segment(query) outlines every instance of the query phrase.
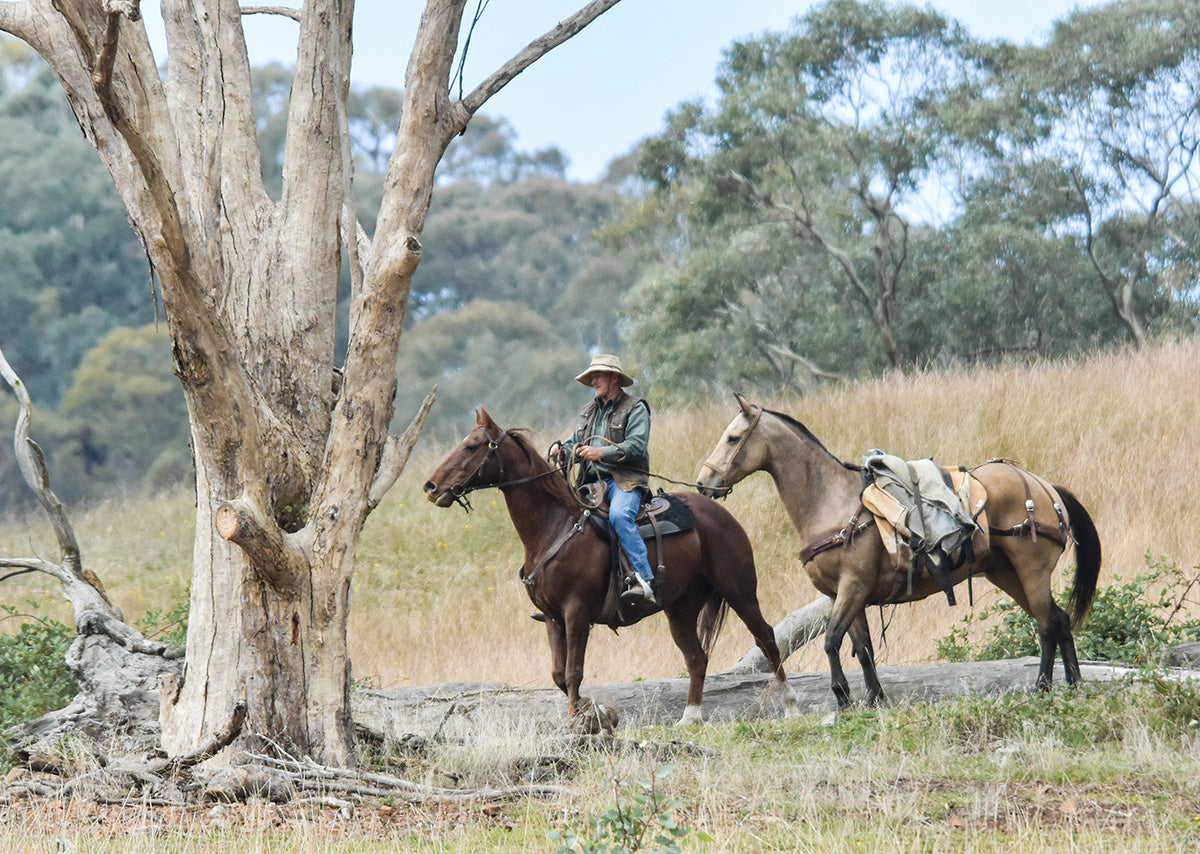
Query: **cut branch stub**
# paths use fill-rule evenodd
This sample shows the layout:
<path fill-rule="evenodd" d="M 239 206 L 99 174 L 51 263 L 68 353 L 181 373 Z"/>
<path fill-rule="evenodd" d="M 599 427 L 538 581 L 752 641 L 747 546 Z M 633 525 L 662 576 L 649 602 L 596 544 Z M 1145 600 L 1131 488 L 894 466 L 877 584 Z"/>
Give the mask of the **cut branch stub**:
<path fill-rule="evenodd" d="M 220 504 L 215 514 L 215 527 L 220 537 L 239 546 L 246 554 L 252 565 L 273 588 L 285 594 L 295 591 L 298 576 L 306 564 L 304 555 L 288 542 L 278 525 L 264 521 L 264 516 L 244 497 Z"/>

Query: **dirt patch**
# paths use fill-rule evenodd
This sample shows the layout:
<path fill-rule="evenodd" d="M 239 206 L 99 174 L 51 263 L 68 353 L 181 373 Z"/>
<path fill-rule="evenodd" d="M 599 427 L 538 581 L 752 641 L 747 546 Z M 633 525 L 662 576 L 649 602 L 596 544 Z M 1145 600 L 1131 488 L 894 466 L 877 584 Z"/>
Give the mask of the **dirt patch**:
<path fill-rule="evenodd" d="M 0 836 L 50 841 L 55 839 L 160 840 L 231 837 L 242 838 L 285 836 L 290 839 L 317 838 L 327 842 L 350 841 L 384 841 L 411 835 L 429 839 L 467 825 L 512 829 L 516 825 L 507 817 L 504 805 L 483 803 L 461 804 L 432 802 L 415 805 L 357 805 L 351 808 L 316 803 L 279 805 L 270 803 L 224 804 L 204 806 L 147 806 L 136 804 L 100 804 L 81 799 L 67 800 L 28 798 L 5 804 L 0 819 Z"/>

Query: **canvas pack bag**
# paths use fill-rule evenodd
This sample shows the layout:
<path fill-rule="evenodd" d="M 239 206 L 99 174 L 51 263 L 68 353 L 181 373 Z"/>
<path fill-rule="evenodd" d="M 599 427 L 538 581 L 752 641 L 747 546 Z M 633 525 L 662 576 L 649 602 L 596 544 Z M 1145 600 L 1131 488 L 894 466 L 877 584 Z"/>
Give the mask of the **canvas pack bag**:
<path fill-rule="evenodd" d="M 950 605 L 955 604 L 950 572 L 964 563 L 973 563 L 974 555 L 987 550 L 986 491 L 982 484 L 965 469 L 938 466 L 932 459 L 908 461 L 881 451 L 873 451 L 864 458 L 864 467 L 868 475 L 862 498 L 863 504 L 874 516 L 884 544 L 896 565 L 907 573 L 907 589 L 911 593 L 913 577 L 923 571 L 929 571 L 946 594 Z"/>

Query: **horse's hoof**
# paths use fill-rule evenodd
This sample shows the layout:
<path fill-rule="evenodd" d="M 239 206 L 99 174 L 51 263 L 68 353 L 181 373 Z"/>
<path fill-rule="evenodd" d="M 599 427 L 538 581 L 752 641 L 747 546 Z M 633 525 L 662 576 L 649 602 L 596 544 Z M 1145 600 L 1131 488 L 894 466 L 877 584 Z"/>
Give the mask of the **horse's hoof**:
<path fill-rule="evenodd" d="M 685 707 L 683 715 L 676 724 L 678 726 L 684 726 L 704 723 L 701 707 L 697 706 L 689 705 Z"/>
<path fill-rule="evenodd" d="M 568 718 L 568 727 L 574 732 L 585 735 L 596 735 L 602 733 L 611 734 L 619 722 L 619 716 L 616 711 L 604 705 L 590 701 L 585 701 L 581 698 L 580 706 L 575 716 Z"/>

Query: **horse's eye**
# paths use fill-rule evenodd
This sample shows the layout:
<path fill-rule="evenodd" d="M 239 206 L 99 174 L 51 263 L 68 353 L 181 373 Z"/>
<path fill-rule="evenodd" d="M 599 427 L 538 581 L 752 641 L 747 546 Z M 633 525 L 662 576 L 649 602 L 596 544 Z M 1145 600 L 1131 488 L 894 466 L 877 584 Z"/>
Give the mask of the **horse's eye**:
<path fill-rule="evenodd" d="M 732 435 L 728 437 L 727 442 L 729 444 L 737 444 L 740 440 L 741 437 L 736 435 Z"/>

